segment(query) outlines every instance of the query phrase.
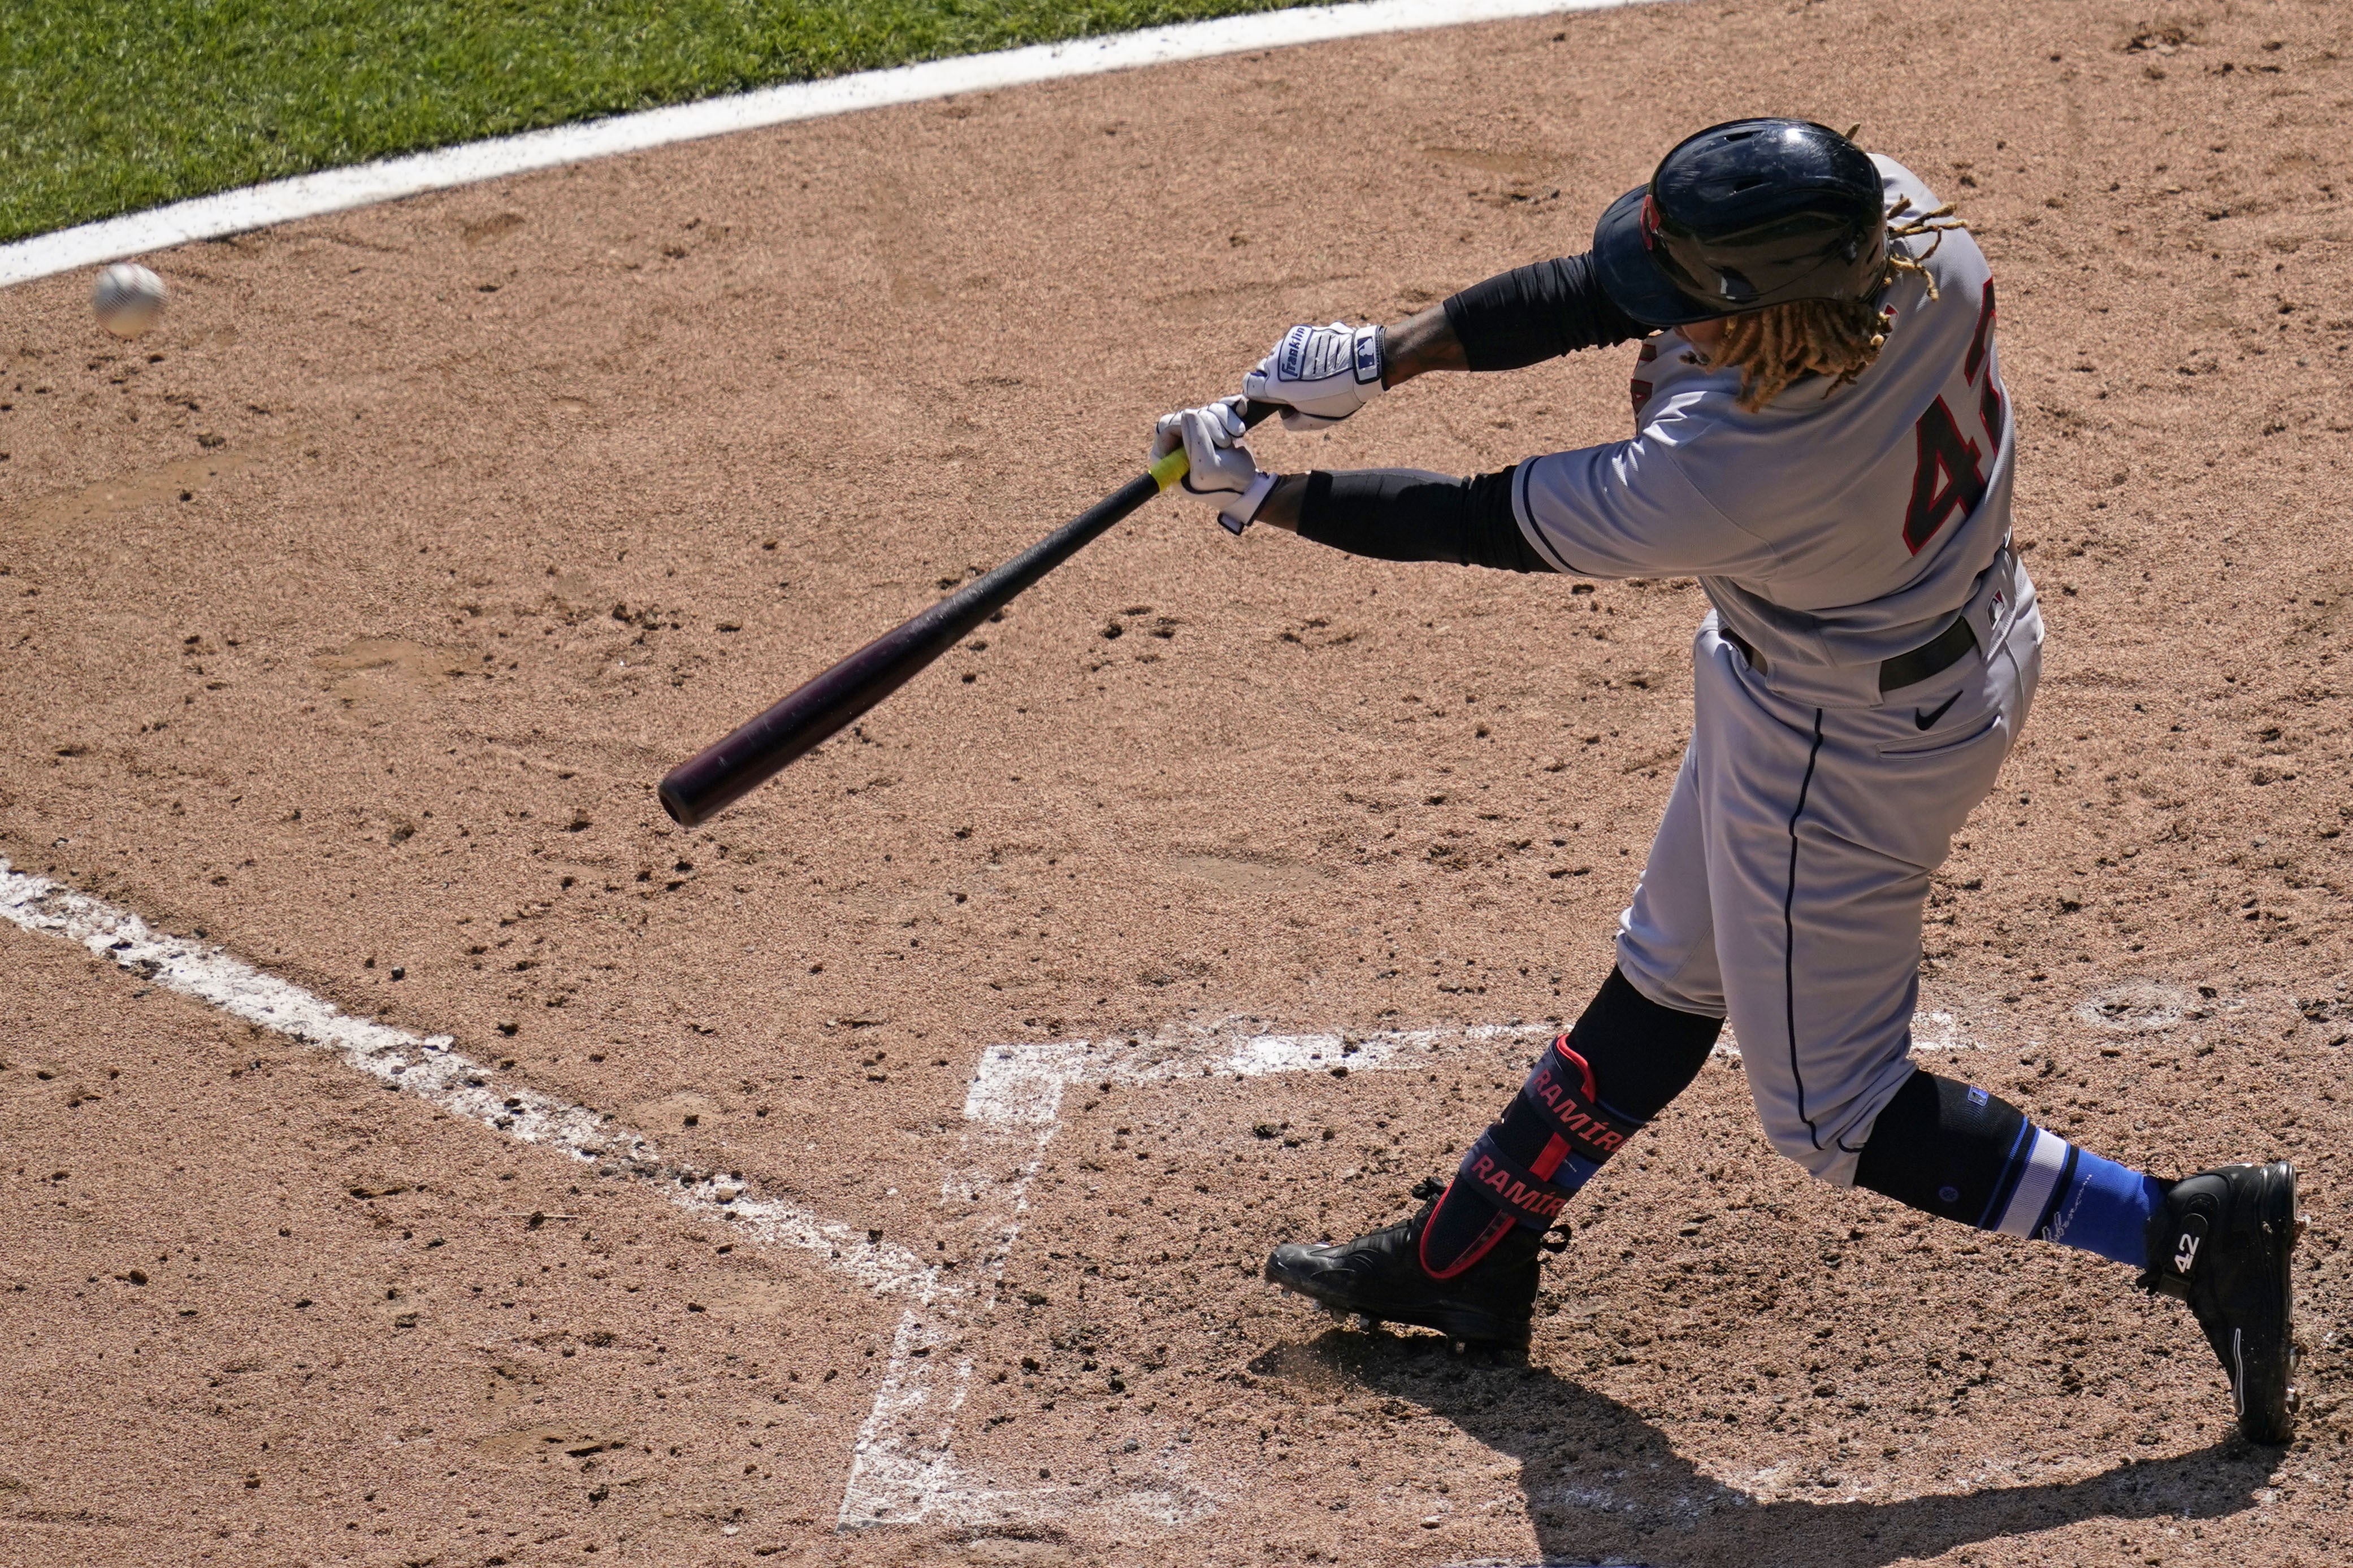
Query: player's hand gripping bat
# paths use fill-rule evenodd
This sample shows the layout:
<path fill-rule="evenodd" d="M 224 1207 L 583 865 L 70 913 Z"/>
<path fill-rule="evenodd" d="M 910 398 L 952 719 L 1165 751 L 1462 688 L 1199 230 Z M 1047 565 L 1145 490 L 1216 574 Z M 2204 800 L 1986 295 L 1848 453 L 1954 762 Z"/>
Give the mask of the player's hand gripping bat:
<path fill-rule="evenodd" d="M 1189 468 L 1181 447 L 1036 544 L 845 658 L 738 729 L 670 771 L 658 786 L 660 803 L 672 819 L 689 827 L 708 820 L 871 709 L 1000 608 L 1081 549 L 1179 480 Z M 1245 424 L 1252 426 L 1278 410 L 1275 405 L 1250 402 L 1242 411 Z"/>

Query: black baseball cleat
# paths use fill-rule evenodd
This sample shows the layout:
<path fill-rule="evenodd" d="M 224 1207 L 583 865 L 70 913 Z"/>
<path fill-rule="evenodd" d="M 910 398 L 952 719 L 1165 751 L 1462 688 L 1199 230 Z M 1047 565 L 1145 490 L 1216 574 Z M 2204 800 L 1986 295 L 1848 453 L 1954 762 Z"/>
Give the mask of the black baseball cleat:
<path fill-rule="evenodd" d="M 1275 1248 L 1265 1266 L 1265 1279 L 1282 1289 L 1308 1297 L 1337 1313 L 1356 1313 L 1372 1322 L 1391 1321 L 1430 1328 L 1458 1341 L 1524 1349 L 1529 1344 L 1534 1304 L 1539 1285 L 1538 1233 L 1516 1226 L 1475 1264 L 1453 1279 L 1437 1279 L 1419 1264 L 1419 1233 L 1432 1208 L 1427 1205 L 1409 1220 L 1341 1244 L 1284 1243 Z"/>
<path fill-rule="evenodd" d="M 2288 1162 L 2224 1166 L 2174 1183 L 2147 1226 L 2148 1269 L 2137 1281 L 2143 1288 L 2186 1300 L 2229 1376 L 2241 1432 L 2249 1441 L 2274 1446 L 2289 1442 L 2301 1396 L 2294 1383 L 2300 1354 L 2294 1334 L 2290 1256 L 2302 1228 L 2294 1168 Z"/>

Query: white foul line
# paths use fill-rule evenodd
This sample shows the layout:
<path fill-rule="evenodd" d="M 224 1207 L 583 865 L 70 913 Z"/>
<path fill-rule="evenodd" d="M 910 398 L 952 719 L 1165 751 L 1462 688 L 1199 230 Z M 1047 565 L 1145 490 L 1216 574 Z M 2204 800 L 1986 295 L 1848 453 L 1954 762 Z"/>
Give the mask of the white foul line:
<path fill-rule="evenodd" d="M 1609 8 L 1643 0 L 1368 0 L 1220 18 L 864 72 L 562 126 L 289 178 L 194 199 L 0 246 L 0 287 L 167 247 L 440 189 L 757 128 L 952 95 L 1231 54 L 1386 33 Z"/>
<path fill-rule="evenodd" d="M 449 1036 L 426 1037 L 348 1014 L 302 987 L 257 970 L 215 947 L 154 931 L 132 912 L 38 877 L 16 872 L 0 858 L 0 916 L 29 931 L 69 940 L 164 987 L 203 1000 L 242 1020 L 326 1049 L 353 1068 L 460 1118 L 477 1122 L 519 1142 L 551 1147 L 611 1175 L 625 1175 L 653 1186 L 670 1203 L 702 1219 L 726 1222 L 755 1243 L 820 1254 L 828 1267 L 849 1275 L 875 1292 L 926 1300 L 942 1287 L 936 1269 L 905 1248 L 871 1240 L 864 1232 L 760 1194 L 748 1185 L 662 1156 L 652 1141 L 603 1113 L 500 1080 L 491 1068 L 453 1049 Z"/>

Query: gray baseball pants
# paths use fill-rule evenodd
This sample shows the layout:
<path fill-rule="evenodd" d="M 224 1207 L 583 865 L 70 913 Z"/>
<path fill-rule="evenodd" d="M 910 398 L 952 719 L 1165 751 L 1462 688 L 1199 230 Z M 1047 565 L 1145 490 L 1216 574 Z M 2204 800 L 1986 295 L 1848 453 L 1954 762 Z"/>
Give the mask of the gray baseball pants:
<path fill-rule="evenodd" d="M 1858 1155 L 1880 1111 L 1910 1075 L 1911 1021 L 1916 1007 L 1924 900 L 1957 831 L 1990 789 L 2026 719 L 2040 675 L 2042 628 L 2031 585 L 2021 569 L 1969 607 L 1978 647 L 1931 679 L 1883 694 L 1868 689 L 1844 707 L 1782 694 L 1707 617 L 1694 641 L 1694 728 L 1643 875 L 1618 932 L 1618 963 L 1629 981 L 1651 1001 L 1678 1011 L 1728 1018 L 1766 1133 L 1775 1147 L 1825 1181 L 1851 1186 Z"/>

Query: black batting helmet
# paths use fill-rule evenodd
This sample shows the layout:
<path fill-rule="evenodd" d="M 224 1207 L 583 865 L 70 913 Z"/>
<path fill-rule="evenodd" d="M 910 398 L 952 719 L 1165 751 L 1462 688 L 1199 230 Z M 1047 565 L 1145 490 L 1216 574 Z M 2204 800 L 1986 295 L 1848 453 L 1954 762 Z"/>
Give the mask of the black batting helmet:
<path fill-rule="evenodd" d="M 1596 226 L 1594 254 L 1604 289 L 1621 310 L 1638 321 L 1662 329 L 1801 300 L 1864 300 L 1878 291 L 1886 264 L 1884 203 L 1880 174 L 1869 157 L 1842 135 L 1809 121 L 1745 119 L 1715 126 L 1689 137 L 1664 155 L 1649 183 L 1615 201 Z"/>

